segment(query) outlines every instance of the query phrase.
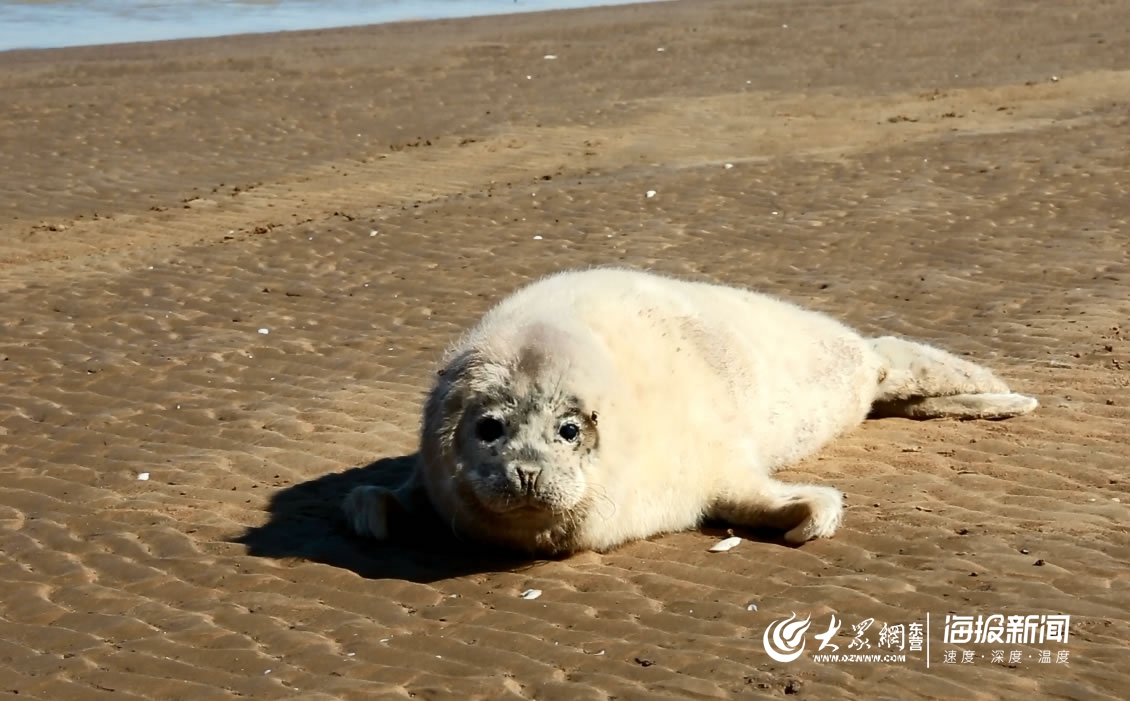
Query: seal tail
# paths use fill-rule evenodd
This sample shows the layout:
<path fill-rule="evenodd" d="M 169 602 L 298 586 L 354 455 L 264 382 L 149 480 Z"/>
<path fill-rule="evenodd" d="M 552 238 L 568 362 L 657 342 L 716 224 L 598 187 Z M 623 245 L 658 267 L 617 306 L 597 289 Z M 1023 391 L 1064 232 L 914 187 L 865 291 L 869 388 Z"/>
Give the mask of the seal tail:
<path fill-rule="evenodd" d="M 985 367 L 968 361 L 935 347 L 890 336 L 869 339 L 870 346 L 883 360 L 883 369 L 871 413 L 871 417 L 901 417 L 917 419 L 946 418 L 973 419 L 1005 419 L 1031 412 L 1039 405 L 1035 398 L 1012 392 L 1006 384 Z"/>

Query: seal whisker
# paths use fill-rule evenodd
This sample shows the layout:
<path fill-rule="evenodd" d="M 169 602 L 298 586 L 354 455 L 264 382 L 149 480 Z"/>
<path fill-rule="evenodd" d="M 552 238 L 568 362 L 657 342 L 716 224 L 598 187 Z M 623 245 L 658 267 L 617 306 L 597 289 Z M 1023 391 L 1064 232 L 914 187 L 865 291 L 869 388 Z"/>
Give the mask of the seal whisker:
<path fill-rule="evenodd" d="M 593 485 L 590 489 L 592 500 L 596 509 L 597 515 L 606 520 L 612 520 L 615 516 L 617 512 L 617 506 L 615 502 L 607 493 L 606 489 L 600 485 Z M 607 512 L 598 508 L 603 505 L 607 506 L 609 510 Z"/>

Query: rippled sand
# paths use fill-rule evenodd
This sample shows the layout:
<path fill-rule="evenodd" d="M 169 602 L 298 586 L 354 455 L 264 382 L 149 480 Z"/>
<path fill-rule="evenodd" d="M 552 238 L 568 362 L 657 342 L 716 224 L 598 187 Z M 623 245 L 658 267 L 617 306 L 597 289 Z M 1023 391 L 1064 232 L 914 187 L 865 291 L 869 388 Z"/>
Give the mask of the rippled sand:
<path fill-rule="evenodd" d="M 1118 3 L 991 5 L 976 2 L 752 3 L 709 1 L 275 36 L 0 55 L 0 623 L 0 689 L 35 699 L 585 699 L 729 698 L 757 694 L 819 699 L 1122 698 L 1127 685 L 1130 413 L 1130 221 L 1130 31 Z M 851 505 L 841 534 L 797 549 L 752 540 L 723 555 L 706 552 L 720 532 L 684 533 L 552 563 L 507 563 L 428 534 L 388 547 L 346 537 L 336 520 L 336 501 L 359 481 L 394 482 L 414 449 L 421 398 L 444 344 L 502 294 L 544 272 L 611 261 L 757 287 L 835 314 L 867 331 L 907 334 L 977 357 L 1043 404 L 1036 414 L 1002 423 L 872 421 L 786 476 L 843 487 Z M 796 611 L 824 631 L 831 613 L 849 626 L 931 620 L 931 658 L 908 652 L 906 663 L 773 662 L 761 646 L 765 626 Z M 989 662 L 989 645 L 947 646 L 986 655 L 962 666 L 943 663 L 945 614 L 1071 614 L 1068 664 L 1038 664 L 1039 645 L 1010 646 L 1026 655 L 1015 667 Z"/>

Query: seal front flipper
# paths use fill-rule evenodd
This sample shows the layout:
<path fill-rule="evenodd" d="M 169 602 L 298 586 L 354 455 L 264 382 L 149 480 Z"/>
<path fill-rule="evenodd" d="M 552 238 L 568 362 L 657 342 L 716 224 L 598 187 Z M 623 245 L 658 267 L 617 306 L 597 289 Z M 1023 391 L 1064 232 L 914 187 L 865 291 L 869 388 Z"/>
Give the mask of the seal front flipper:
<path fill-rule="evenodd" d="M 426 490 L 415 470 L 405 483 L 396 489 L 370 485 L 355 487 L 345 498 L 342 505 L 343 514 L 350 529 L 359 536 L 368 537 L 378 540 L 388 540 L 390 533 L 390 524 L 412 517 L 421 511 L 428 504 Z"/>
<path fill-rule="evenodd" d="M 825 538 L 833 535 L 841 523 L 843 511 L 842 493 L 833 487 L 810 484 L 787 483 L 767 478 L 739 485 L 732 485 L 715 501 L 706 515 L 737 525 L 758 528 L 773 528 L 786 531 L 784 537 L 789 543 L 800 544 L 815 538 Z"/>

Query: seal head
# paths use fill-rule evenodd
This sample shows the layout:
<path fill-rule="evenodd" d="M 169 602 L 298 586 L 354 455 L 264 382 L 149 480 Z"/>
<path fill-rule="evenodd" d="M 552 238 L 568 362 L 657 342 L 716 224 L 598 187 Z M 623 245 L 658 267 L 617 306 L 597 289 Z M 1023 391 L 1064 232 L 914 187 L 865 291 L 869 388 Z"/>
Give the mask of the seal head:
<path fill-rule="evenodd" d="M 600 411 L 601 379 L 607 377 L 591 337 L 556 326 L 534 323 L 475 343 L 473 339 L 443 369 L 426 405 L 420 455 L 431 500 L 457 531 L 523 550 L 547 555 L 568 550 L 599 486 Z"/>

